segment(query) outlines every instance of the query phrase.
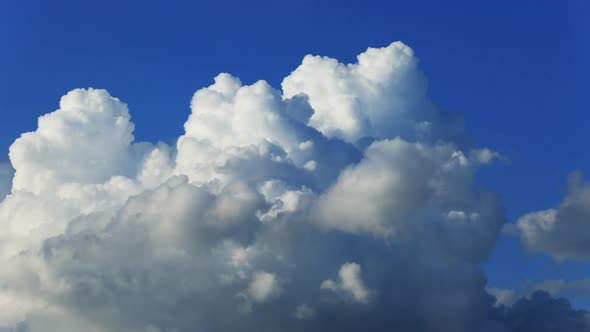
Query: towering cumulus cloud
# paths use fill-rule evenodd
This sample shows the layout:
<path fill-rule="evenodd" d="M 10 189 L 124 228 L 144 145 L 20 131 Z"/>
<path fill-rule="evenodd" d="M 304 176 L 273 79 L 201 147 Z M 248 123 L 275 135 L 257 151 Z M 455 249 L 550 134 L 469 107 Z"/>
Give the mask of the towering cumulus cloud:
<path fill-rule="evenodd" d="M 478 265 L 485 260 L 505 219 L 498 195 L 474 184 L 474 172 L 496 156 L 491 150 L 473 148 L 459 115 L 440 112 L 427 95 L 427 82 L 411 49 L 398 41 L 385 48 L 371 48 L 358 56 L 358 64 L 342 64 L 331 58 L 308 56 L 283 82 L 281 91 L 262 81 L 247 86 L 231 74 L 218 74 L 213 85 L 196 91 L 191 102 L 191 114 L 175 146 L 134 142 L 132 122 L 126 105 L 103 90 L 75 89 L 62 98 L 59 109 L 40 118 L 36 131 L 23 134 L 10 148 L 10 161 L 15 171 L 11 189 L 7 189 L 13 171 L 8 165 L 0 167 L 0 195 L 12 191 L 0 204 L 0 331 L 62 332 L 87 331 L 113 332 L 258 331 L 505 331 L 510 325 L 504 314 L 491 313 L 493 301 L 485 289 L 485 277 Z"/>

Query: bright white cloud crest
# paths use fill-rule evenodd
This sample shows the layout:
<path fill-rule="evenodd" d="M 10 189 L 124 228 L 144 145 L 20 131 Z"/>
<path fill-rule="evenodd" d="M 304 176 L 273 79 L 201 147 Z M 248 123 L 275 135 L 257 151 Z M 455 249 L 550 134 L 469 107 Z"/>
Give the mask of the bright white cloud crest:
<path fill-rule="evenodd" d="M 398 42 L 384 48 L 371 48 L 358 56 L 358 64 L 342 64 L 331 58 L 307 56 L 277 91 L 263 81 L 246 86 L 230 74 L 220 74 L 213 85 L 196 91 L 191 102 L 192 112 L 176 145 L 133 142 L 133 126 L 126 105 L 103 90 L 76 89 L 62 98 L 59 109 L 40 118 L 36 131 L 22 135 L 10 148 L 10 160 L 15 171 L 12 193 L 0 205 L 0 263 L 0 302 L 12 309 L 0 315 L 0 327 L 18 327 L 19 331 L 98 331 L 282 331 L 369 330 L 377 327 L 410 331 L 478 331 L 489 304 L 484 276 L 478 265 L 487 257 L 505 217 L 498 196 L 475 185 L 472 178 L 478 167 L 493 157 L 492 151 L 472 149 L 460 116 L 440 112 L 427 96 L 427 82 L 410 48 Z M 10 179 L 10 170 L 2 173 L 1 178 Z"/>

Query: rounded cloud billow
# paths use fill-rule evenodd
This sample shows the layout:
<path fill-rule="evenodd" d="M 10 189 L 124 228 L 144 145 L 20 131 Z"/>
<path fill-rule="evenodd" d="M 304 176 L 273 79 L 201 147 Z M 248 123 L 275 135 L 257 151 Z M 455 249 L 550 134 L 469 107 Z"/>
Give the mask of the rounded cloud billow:
<path fill-rule="evenodd" d="M 306 56 L 301 65 L 283 80 L 281 91 L 262 81 L 247 86 L 230 74 L 219 74 L 211 86 L 196 91 L 190 104 L 192 111 L 175 146 L 160 143 L 135 142 L 128 106 L 104 90 L 76 89 L 62 97 L 59 110 L 40 117 L 36 131 L 21 135 L 10 148 L 10 165 L 0 165 L 0 195 L 11 192 L 0 204 L 0 331 L 62 332 L 315 331 L 507 331 L 507 323 L 489 314 L 494 302 L 485 290 L 486 279 L 479 265 L 486 259 L 506 218 L 498 195 L 475 184 L 475 171 L 496 156 L 491 150 L 474 148 L 458 114 L 441 112 L 428 96 L 426 79 L 409 47 L 398 41 L 384 48 L 371 48 L 358 56 L 358 64 L 344 64 L 326 57 Z"/>

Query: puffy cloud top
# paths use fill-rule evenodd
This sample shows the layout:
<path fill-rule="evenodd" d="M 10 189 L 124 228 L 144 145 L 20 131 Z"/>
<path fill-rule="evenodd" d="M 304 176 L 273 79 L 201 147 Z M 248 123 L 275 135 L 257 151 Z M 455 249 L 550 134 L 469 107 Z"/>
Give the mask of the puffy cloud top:
<path fill-rule="evenodd" d="M 427 95 L 427 80 L 418 66 L 418 61 L 411 48 L 400 42 L 395 42 L 385 48 L 371 48 L 357 56 L 358 62 L 354 64 L 343 64 L 332 58 L 307 55 L 299 67 L 283 80 L 282 85 L 285 97 L 291 97 L 303 94 L 308 96 L 314 111 L 308 124 L 329 137 L 335 137 L 354 143 L 364 138 L 393 138 L 397 136 L 411 140 L 438 139 L 442 137 L 449 138 L 454 135 L 463 140 L 465 134 L 461 126 L 457 127 L 458 118 L 443 114 L 436 108 Z"/>
<path fill-rule="evenodd" d="M 29 191 L 37 194 L 57 189 L 59 185 L 67 183 L 101 183 L 116 175 L 126 175 L 133 172 L 133 166 L 130 162 L 134 157 L 131 148 L 133 127 L 126 105 L 116 98 L 110 96 L 107 91 L 94 89 L 76 89 L 63 96 L 60 101 L 60 109 L 39 118 L 37 130 L 23 135 L 12 144 L 9 155 L 12 165 L 16 170 L 13 186 L 13 190 Z"/>
<path fill-rule="evenodd" d="M 355 301 L 362 303 L 367 303 L 369 300 L 369 292 L 364 285 L 360 274 L 361 270 L 360 266 L 355 263 L 344 263 L 340 269 L 338 275 L 339 279 L 337 282 L 330 279 L 323 281 L 321 285 L 321 289 L 344 293 L 349 296 Z"/>
<path fill-rule="evenodd" d="M 312 110 L 304 97 L 298 96 L 283 100 L 280 91 L 275 90 L 264 81 L 260 81 L 248 86 L 243 86 L 239 79 L 227 74 L 220 74 L 215 79 L 214 84 L 195 93 L 191 102 L 192 113 L 185 125 L 186 133 L 178 139 L 176 164 L 177 174 L 186 174 L 195 183 L 210 184 L 215 181 L 222 184 L 235 180 L 259 181 L 279 178 L 291 182 L 303 183 L 311 187 L 327 185 L 336 175 L 339 169 L 359 158 L 359 153 L 352 147 L 341 141 L 330 141 L 320 133 L 300 122 L 302 114 L 311 114 Z"/>

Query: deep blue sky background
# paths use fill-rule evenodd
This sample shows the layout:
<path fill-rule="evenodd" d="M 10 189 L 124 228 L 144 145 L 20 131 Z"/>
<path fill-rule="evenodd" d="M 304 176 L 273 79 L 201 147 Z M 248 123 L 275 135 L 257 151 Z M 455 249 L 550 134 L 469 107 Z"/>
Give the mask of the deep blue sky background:
<path fill-rule="evenodd" d="M 590 151 L 587 147 L 590 115 L 590 3 L 584 0 L 544 1 L 310 1 L 123 1 L 3 0 L 0 5 L 0 161 L 5 160 L 8 147 L 21 132 L 34 130 L 37 116 L 57 109 L 60 96 L 77 87 L 105 88 L 129 104 L 138 140 L 171 142 L 183 132 L 182 126 L 189 113 L 189 100 L 196 89 L 209 85 L 218 72 L 231 72 L 247 84 L 263 78 L 278 88 L 282 78 L 297 66 L 306 53 L 326 55 L 348 62 L 369 46 L 381 47 L 400 39 L 414 49 L 430 82 L 430 94 L 443 109 L 465 113 L 468 128 L 480 146 L 490 147 L 504 154 L 510 162 L 497 164 L 479 173 L 479 181 L 502 193 L 510 221 L 527 212 L 557 206 L 563 194 L 568 173 L 579 168 L 590 175 Z M 590 264 L 569 262 L 556 265 L 544 255 L 530 256 L 523 253 L 515 239 L 503 236 L 485 267 L 491 287 L 519 287 L 523 282 L 550 279 L 590 278 Z M 574 299 L 576 305 L 590 309 L 590 299 Z"/>

